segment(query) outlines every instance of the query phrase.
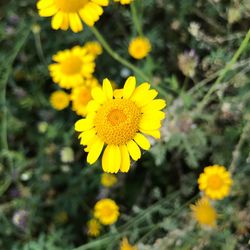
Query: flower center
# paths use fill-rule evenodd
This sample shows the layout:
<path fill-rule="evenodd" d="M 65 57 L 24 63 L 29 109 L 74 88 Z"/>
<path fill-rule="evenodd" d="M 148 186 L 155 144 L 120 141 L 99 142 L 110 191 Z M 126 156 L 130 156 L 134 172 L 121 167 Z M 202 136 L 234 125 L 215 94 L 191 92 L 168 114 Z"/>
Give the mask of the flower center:
<path fill-rule="evenodd" d="M 90 0 L 54 0 L 54 2 L 58 9 L 64 12 L 69 13 L 76 12 L 83 8 L 84 6 L 90 2 Z"/>
<path fill-rule="evenodd" d="M 215 175 L 210 175 L 212 176 L 208 177 L 208 187 L 213 189 L 217 189 L 221 188 L 221 187 L 223 184 L 222 180 L 218 175 L 214 174 Z"/>
<path fill-rule="evenodd" d="M 109 206 L 105 206 L 104 208 L 103 206 L 102 213 L 102 217 L 108 217 L 112 216 L 114 212 L 113 209 L 112 210 Z"/>
<path fill-rule="evenodd" d="M 84 89 L 80 91 L 78 98 L 79 104 L 83 106 L 87 105 L 90 100 L 92 99 L 91 94 L 91 92 L 89 90 L 85 89 Z"/>
<path fill-rule="evenodd" d="M 139 128 L 139 124 L 141 117 L 141 111 L 139 107 L 135 103 L 130 100 L 115 99 L 107 102 L 99 109 L 96 115 L 94 122 L 98 136 L 103 139 L 106 144 L 115 145 L 121 145 L 125 144 L 132 139 L 133 139 Z"/>
<path fill-rule="evenodd" d="M 62 72 L 66 75 L 73 75 L 79 73 L 81 73 L 80 72 L 82 68 L 83 63 L 81 59 L 77 56 L 73 56 L 75 55 L 69 57 L 61 63 L 61 68 Z"/>

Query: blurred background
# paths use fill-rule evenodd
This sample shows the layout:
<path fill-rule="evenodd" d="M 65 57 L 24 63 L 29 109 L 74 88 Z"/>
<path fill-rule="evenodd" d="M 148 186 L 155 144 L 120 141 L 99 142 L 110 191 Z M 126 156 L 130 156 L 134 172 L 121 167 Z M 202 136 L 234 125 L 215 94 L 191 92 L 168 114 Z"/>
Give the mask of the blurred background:
<path fill-rule="evenodd" d="M 246 0 L 169 0 L 135 0 L 134 4 L 145 35 L 151 42 L 152 51 L 145 60 L 135 60 L 128 53 L 129 42 L 137 33 L 130 6 L 112 2 L 104 9 L 104 13 L 95 25 L 117 53 L 152 77 L 152 86 L 161 90 L 159 96 L 167 101 L 167 117 L 162 126 L 160 141 L 151 140 L 152 146 L 138 162 L 134 163 L 128 174 L 116 174 L 117 181 L 109 187 L 102 182 L 103 174 L 100 163 L 90 166 L 86 163 L 86 156 L 74 130 L 74 124 L 80 117 L 69 107 L 61 111 L 55 110 L 50 103 L 50 94 L 60 88 L 52 82 L 48 69 L 53 55 L 62 50 L 97 40 L 86 24 L 83 31 L 79 33 L 52 30 L 49 18 L 39 17 L 35 1 L 27 0 L 0 1 L 0 131 L 1 135 L 0 162 L 0 249 L 30 250 L 103 249 L 135 249 L 143 250 L 192 249 L 249 249 L 250 215 L 249 187 L 250 167 L 250 56 L 249 37 L 245 39 L 250 23 L 250 2 Z M 199 196 L 197 180 L 204 167 L 216 164 L 225 166 L 232 173 L 233 185 L 229 196 L 214 204 L 218 213 L 217 227 L 212 229 L 202 228 L 192 216 L 190 206 Z M 103 227 L 98 237 L 90 237 L 88 223 L 92 216 L 93 207 L 98 200 L 107 197 L 113 199 L 119 206 L 120 216 L 115 225 Z M 128 76 L 135 73 L 117 62 L 104 50 L 96 60 L 95 78 L 101 83 L 106 76 L 120 89 Z M 132 246 L 121 248 L 120 242 L 125 235 Z M 228 62 L 232 62 L 230 68 L 225 67 Z M 139 83 L 144 80 L 136 75 Z M 239 55 L 235 54 L 240 46 Z M 211 94 L 206 95 L 212 88 Z M 215 82 L 223 74 L 222 78 Z"/>

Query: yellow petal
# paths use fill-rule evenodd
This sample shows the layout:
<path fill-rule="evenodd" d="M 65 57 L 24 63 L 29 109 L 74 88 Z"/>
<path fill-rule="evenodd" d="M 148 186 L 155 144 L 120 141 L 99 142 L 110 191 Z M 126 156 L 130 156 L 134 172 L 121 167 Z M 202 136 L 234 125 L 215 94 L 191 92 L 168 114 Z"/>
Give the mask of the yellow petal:
<path fill-rule="evenodd" d="M 137 161 L 141 156 L 141 152 L 140 149 L 136 143 L 132 140 L 130 140 L 127 144 L 128 151 L 133 160 Z"/>
<path fill-rule="evenodd" d="M 69 24 L 73 32 L 76 32 L 74 33 L 81 31 L 83 28 L 82 23 L 77 13 L 70 13 L 69 16 Z"/>
<path fill-rule="evenodd" d="M 102 159 L 102 167 L 105 172 L 110 173 L 116 173 L 119 171 L 121 162 L 121 154 L 118 146 L 116 145 L 108 145 L 105 150 Z"/>
<path fill-rule="evenodd" d="M 93 89 L 91 93 L 93 98 L 97 103 L 102 104 L 106 101 L 106 98 L 101 88 L 100 87 L 97 87 L 93 88 Z"/>
<path fill-rule="evenodd" d="M 108 100 L 112 100 L 113 98 L 113 91 L 112 86 L 109 80 L 107 78 L 103 80 L 103 91 L 105 95 Z"/>
<path fill-rule="evenodd" d="M 40 0 L 39 2 L 38 0 L 37 7 L 39 9 L 44 9 L 49 7 L 54 4 L 54 0 Z"/>
<path fill-rule="evenodd" d="M 53 29 L 58 30 L 61 26 L 63 22 L 63 13 L 61 12 L 56 13 L 54 16 L 53 16 L 51 24 Z"/>
<path fill-rule="evenodd" d="M 150 86 L 150 84 L 145 82 L 145 83 L 140 84 L 135 90 L 132 95 L 130 99 L 134 101 L 135 100 L 144 93 L 149 90 Z"/>
<path fill-rule="evenodd" d="M 139 107 L 142 107 L 148 104 L 153 101 L 153 100 L 158 94 L 158 92 L 156 90 L 152 89 L 144 92 L 141 92 L 141 94 L 138 94 L 136 99 L 135 97 L 133 100 Z"/>
<path fill-rule="evenodd" d="M 148 112 L 143 114 L 143 119 L 148 120 L 156 120 L 160 121 L 164 119 L 165 119 L 166 116 L 164 112 L 160 111 L 151 111 L 153 112 Z"/>
<path fill-rule="evenodd" d="M 145 134 L 149 135 L 155 138 L 156 139 L 160 139 L 160 137 L 161 135 L 159 130 L 146 130 L 140 129 L 140 133 L 141 132 Z"/>
<path fill-rule="evenodd" d="M 165 100 L 160 99 L 156 99 L 154 100 L 148 104 L 143 107 L 141 108 L 143 109 L 141 109 L 143 113 L 149 112 L 156 111 L 160 110 L 166 107 L 166 103 Z"/>
<path fill-rule="evenodd" d="M 100 155 L 102 151 L 104 144 L 104 142 L 100 139 L 98 138 L 92 146 L 88 154 L 87 158 L 87 162 L 90 164 L 92 164 L 96 162 Z"/>
<path fill-rule="evenodd" d="M 161 126 L 161 122 L 158 120 L 145 119 L 143 116 L 140 122 L 139 127 L 139 128 L 145 130 L 155 130 L 160 128 Z"/>
<path fill-rule="evenodd" d="M 127 147 L 125 145 L 121 145 L 120 147 L 119 145 L 121 156 L 121 162 L 120 171 L 123 172 L 128 172 L 130 168 L 130 159 Z"/>
<path fill-rule="evenodd" d="M 92 100 L 88 102 L 87 107 L 87 111 L 88 113 L 97 111 L 99 108 L 100 106 L 101 105 L 94 100 Z"/>
<path fill-rule="evenodd" d="M 104 6 L 108 6 L 109 2 L 108 0 L 92 0 L 92 2 L 97 3 L 99 5 Z"/>
<path fill-rule="evenodd" d="M 150 144 L 149 140 L 143 135 L 141 133 L 137 133 L 135 137 L 134 136 L 134 140 L 142 149 L 147 150 L 149 150 L 151 145 Z"/>
<path fill-rule="evenodd" d="M 75 129 L 78 133 L 79 132 L 85 131 L 90 129 L 94 126 L 93 121 L 92 119 L 88 119 L 84 118 L 86 119 L 81 119 L 76 122 L 75 125 Z"/>
<path fill-rule="evenodd" d="M 51 5 L 50 7 L 43 9 L 39 10 L 39 15 L 43 17 L 49 17 L 55 15 L 58 11 L 58 9 L 55 5 Z"/>
<path fill-rule="evenodd" d="M 81 138 L 80 144 L 82 145 L 86 145 L 90 143 L 90 142 L 94 137 L 96 135 L 96 131 L 94 128 L 83 132 L 79 135 L 79 138 Z"/>
<path fill-rule="evenodd" d="M 135 77 L 132 76 L 128 78 L 125 83 L 123 90 L 123 98 L 125 99 L 129 99 L 133 93 L 135 89 L 136 85 L 136 81 Z"/>

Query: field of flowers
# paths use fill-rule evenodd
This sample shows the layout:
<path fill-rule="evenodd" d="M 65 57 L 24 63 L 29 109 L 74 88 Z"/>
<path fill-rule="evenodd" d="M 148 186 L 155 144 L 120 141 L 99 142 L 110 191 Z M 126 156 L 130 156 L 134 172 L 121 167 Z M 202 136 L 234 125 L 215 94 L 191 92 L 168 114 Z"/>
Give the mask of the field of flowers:
<path fill-rule="evenodd" d="M 250 29 L 250 0 L 17 0 L 2 0 L 0 4 L 0 250 L 185 250 L 245 250 L 250 249 Z"/>

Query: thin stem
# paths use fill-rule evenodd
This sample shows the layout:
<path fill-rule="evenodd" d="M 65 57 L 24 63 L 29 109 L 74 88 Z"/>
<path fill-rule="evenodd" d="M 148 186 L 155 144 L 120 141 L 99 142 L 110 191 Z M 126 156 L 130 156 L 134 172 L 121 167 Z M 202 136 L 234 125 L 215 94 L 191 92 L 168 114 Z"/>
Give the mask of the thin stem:
<path fill-rule="evenodd" d="M 43 51 L 41 40 L 40 32 L 34 32 L 35 43 L 38 56 L 39 56 L 39 58 L 41 61 L 45 66 L 47 69 L 47 64 Z"/>
<path fill-rule="evenodd" d="M 240 150 L 243 144 L 248 137 L 250 133 L 250 121 L 248 121 L 246 125 L 245 125 L 243 129 L 239 140 L 233 152 L 232 157 L 233 157 L 229 168 L 229 171 L 233 174 L 236 168 L 238 160 L 239 160 L 240 156 Z"/>
<path fill-rule="evenodd" d="M 126 60 L 124 59 L 111 48 L 110 46 L 101 34 L 96 27 L 91 27 L 91 30 L 98 40 L 102 45 L 107 52 L 117 61 L 128 68 L 129 68 L 137 74 L 144 80 L 146 81 L 150 81 L 150 78 L 141 70 Z"/>
<path fill-rule="evenodd" d="M 139 20 L 137 10 L 135 4 L 135 2 L 133 2 L 129 5 L 131 6 L 131 10 L 133 22 L 138 33 L 141 37 L 145 36 L 143 35 L 142 26 Z"/>
<path fill-rule="evenodd" d="M 210 96 L 212 95 L 215 90 L 216 92 L 217 87 L 221 82 L 229 71 L 230 71 L 233 66 L 237 61 L 240 56 L 244 51 L 247 47 L 248 43 L 250 39 L 250 28 L 249 30 L 245 37 L 240 46 L 230 61 L 221 72 L 221 73 L 215 82 L 211 87 L 198 106 L 197 109 L 198 112 L 202 112 L 203 108 L 206 106 L 209 101 Z"/>

